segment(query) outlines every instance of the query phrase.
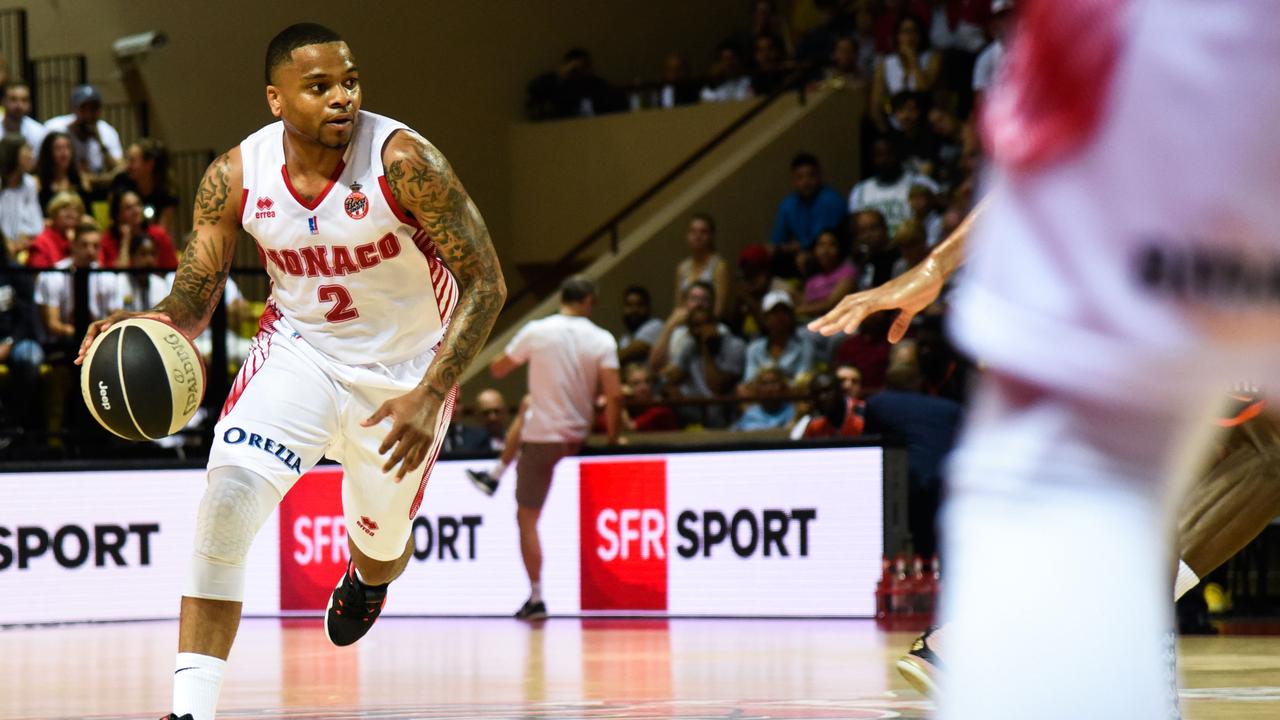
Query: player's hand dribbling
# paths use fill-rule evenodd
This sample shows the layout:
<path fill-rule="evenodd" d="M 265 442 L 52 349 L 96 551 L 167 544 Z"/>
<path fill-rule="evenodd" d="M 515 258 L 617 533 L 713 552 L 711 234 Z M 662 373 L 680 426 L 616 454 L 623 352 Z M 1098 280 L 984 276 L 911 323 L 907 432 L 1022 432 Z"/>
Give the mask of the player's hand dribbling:
<path fill-rule="evenodd" d="M 394 424 L 378 449 L 380 455 L 392 454 L 382 468 L 384 473 L 391 473 L 399 463 L 399 469 L 395 473 L 396 482 L 401 481 L 406 474 L 423 463 L 433 443 L 436 422 L 442 401 L 433 396 L 422 386 L 418 386 L 407 393 L 387 400 L 368 418 L 362 422 L 362 426 L 370 427 L 389 417 L 393 418 Z"/>
<path fill-rule="evenodd" d="M 90 324 L 83 339 L 77 356 L 73 363 L 81 365 L 95 338 L 100 334 L 104 332 L 112 325 L 118 322 L 132 318 L 143 318 L 156 319 L 174 326 L 173 320 L 167 314 L 153 311 L 131 311 L 119 310 L 111 313 L 108 317 Z"/>

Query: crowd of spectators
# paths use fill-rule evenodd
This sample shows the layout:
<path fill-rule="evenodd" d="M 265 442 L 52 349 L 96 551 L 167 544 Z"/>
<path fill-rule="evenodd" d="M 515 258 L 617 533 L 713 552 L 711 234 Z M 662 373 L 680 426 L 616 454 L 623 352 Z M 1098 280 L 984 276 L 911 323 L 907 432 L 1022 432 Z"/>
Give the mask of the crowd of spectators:
<path fill-rule="evenodd" d="M 31 88 L 16 78 L 3 86 L 3 134 L 0 140 L 0 355 L 9 376 L 0 383 L 0 446 L 26 442 L 46 444 L 64 424 L 64 414 L 78 403 L 68 402 L 69 362 L 78 346 L 73 271 L 79 269 L 116 269 L 119 273 L 90 273 L 88 280 L 88 318 L 93 321 L 119 309 L 148 307 L 167 293 L 177 261 L 174 220 L 177 199 L 172 190 L 166 147 L 158 141 L 144 137 L 124 148 L 117 130 L 102 119 L 102 99 L 96 87 L 77 86 L 70 95 L 70 113 L 40 122 L 31 116 Z"/>

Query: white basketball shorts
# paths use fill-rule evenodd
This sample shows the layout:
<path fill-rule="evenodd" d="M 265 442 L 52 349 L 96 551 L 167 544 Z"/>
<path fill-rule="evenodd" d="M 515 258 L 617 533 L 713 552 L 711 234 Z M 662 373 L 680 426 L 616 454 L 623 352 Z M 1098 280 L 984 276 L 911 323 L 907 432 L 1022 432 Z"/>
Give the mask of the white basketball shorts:
<path fill-rule="evenodd" d="M 457 396 L 456 387 L 450 392 L 437 420 L 434 441 L 423 465 L 406 474 L 402 481 L 381 470 L 387 458 L 377 451 L 394 424 L 390 417 L 367 429 L 360 424 L 385 402 L 416 387 L 435 354 L 434 350 L 399 364 L 346 365 L 332 361 L 314 349 L 281 318 L 271 330 L 262 330 L 254 339 L 252 349 L 233 384 L 217 426 L 208 464 L 209 469 L 227 466 L 243 467 L 269 480 L 283 497 L 300 477 L 326 456 L 344 466 L 342 496 L 349 536 L 362 553 L 375 560 L 390 561 L 402 555 L 431 470 L 440 451 Z"/>

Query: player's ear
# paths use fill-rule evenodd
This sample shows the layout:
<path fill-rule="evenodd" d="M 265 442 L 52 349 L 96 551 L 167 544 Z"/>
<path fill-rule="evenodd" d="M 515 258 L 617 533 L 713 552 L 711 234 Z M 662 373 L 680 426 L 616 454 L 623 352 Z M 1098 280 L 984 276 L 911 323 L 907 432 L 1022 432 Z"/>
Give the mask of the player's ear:
<path fill-rule="evenodd" d="M 281 95 L 278 89 L 273 85 L 266 86 L 266 98 L 271 112 L 274 117 L 280 118 L 282 114 L 282 106 Z"/>

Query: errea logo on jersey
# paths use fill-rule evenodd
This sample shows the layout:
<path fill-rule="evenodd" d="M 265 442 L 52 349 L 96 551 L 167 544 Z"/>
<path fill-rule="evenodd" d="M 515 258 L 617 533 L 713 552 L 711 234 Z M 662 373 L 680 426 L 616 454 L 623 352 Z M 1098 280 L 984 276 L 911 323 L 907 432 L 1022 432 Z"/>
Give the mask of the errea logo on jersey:
<path fill-rule="evenodd" d="M 273 209 L 274 203 L 269 197 L 264 196 L 258 198 L 256 202 L 257 210 L 255 214 L 255 219 L 273 218 L 277 215 Z"/>

